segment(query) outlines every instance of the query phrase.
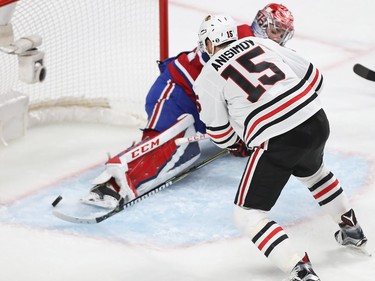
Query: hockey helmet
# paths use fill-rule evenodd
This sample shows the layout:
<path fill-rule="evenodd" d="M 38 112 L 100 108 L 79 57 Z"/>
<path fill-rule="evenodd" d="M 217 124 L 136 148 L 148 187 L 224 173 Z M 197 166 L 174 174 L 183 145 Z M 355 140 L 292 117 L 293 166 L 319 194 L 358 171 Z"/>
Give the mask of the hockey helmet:
<path fill-rule="evenodd" d="M 236 22 L 230 16 L 224 15 L 207 15 L 203 21 L 200 26 L 198 34 L 199 42 L 198 42 L 200 50 L 207 53 L 211 56 L 214 55 L 207 52 L 206 39 L 211 41 L 213 47 L 218 46 L 224 43 L 237 40 L 238 39 L 237 26 Z"/>
<path fill-rule="evenodd" d="M 261 10 L 259 10 L 252 24 L 252 28 L 254 33 L 257 37 L 265 38 L 269 38 L 283 46 L 284 46 L 286 42 L 292 38 L 294 33 L 294 18 L 292 14 L 288 9 L 288 8 L 281 4 L 272 3 L 267 5 Z"/>

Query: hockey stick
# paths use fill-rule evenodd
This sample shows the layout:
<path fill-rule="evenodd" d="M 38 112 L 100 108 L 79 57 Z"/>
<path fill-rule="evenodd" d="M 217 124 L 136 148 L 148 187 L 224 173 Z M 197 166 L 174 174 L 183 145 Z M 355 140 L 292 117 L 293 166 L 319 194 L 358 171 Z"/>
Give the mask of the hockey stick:
<path fill-rule="evenodd" d="M 52 211 L 53 215 L 65 221 L 73 223 L 84 224 L 96 224 L 101 222 L 107 219 L 129 207 L 140 201 L 161 190 L 167 187 L 180 181 L 193 172 L 201 168 L 210 163 L 216 159 L 224 155 L 228 154 L 228 150 L 223 150 L 206 159 L 182 173 L 173 177 L 157 186 L 146 193 L 135 199 L 126 203 L 121 204 L 114 209 L 103 215 L 91 218 L 83 218 L 67 215 L 57 211 Z"/>
<path fill-rule="evenodd" d="M 209 139 L 209 138 L 208 134 L 198 134 L 200 135 L 190 136 L 191 137 L 177 138 L 175 141 L 176 145 L 179 146 L 183 144 L 195 142 L 203 140 Z"/>
<path fill-rule="evenodd" d="M 361 77 L 371 81 L 375 81 L 375 71 L 372 70 L 360 64 L 355 64 L 353 68 L 353 70 L 357 75 L 361 76 Z"/>

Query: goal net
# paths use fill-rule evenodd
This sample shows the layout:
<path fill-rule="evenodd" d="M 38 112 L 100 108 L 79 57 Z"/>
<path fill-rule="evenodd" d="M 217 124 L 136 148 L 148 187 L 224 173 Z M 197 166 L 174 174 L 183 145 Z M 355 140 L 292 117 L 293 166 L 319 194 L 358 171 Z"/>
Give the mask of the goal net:
<path fill-rule="evenodd" d="M 160 26 L 161 20 L 166 20 L 166 1 L 160 0 L 27 0 L 18 1 L 12 20 L 15 39 L 36 33 L 42 37 L 42 45 L 37 48 L 45 53 L 44 62 L 47 72 L 46 78 L 42 83 L 28 84 L 19 81 L 17 56 L 0 53 L 0 98 L 11 90 L 28 95 L 29 101 L 29 125 L 42 122 L 52 122 L 64 120 L 93 121 L 120 124 L 130 121 L 141 122 L 145 121 L 144 99 L 149 89 L 159 72 L 156 62 L 165 51 L 167 39 L 165 34 L 161 35 Z"/>

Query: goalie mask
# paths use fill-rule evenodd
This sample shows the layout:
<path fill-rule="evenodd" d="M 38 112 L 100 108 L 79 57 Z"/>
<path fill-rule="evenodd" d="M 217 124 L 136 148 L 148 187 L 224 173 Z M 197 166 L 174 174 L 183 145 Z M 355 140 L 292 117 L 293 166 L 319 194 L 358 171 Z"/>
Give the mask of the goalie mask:
<path fill-rule="evenodd" d="M 284 6 L 281 4 L 270 3 L 261 10 L 259 10 L 252 24 L 252 28 L 256 36 L 263 38 L 268 38 L 284 46 L 286 42 L 292 38 L 294 33 L 294 18 L 291 12 Z"/>
<path fill-rule="evenodd" d="M 223 15 L 207 15 L 203 21 L 200 26 L 198 36 L 199 40 L 198 45 L 199 43 L 199 48 L 202 52 L 206 52 L 211 56 L 213 55 L 214 47 L 228 42 L 237 40 L 238 38 L 237 29 L 237 25 L 235 21 L 229 16 Z M 206 44 L 207 39 L 212 42 L 212 53 L 208 52 Z"/>

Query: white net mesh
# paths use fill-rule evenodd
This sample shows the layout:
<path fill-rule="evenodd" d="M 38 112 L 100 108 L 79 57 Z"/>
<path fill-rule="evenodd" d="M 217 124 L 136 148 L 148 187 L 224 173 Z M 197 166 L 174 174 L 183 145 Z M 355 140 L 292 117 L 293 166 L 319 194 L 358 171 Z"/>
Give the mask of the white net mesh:
<path fill-rule="evenodd" d="M 43 83 L 33 84 L 24 84 L 18 80 L 17 56 L 13 55 L 7 55 L 0 52 L 0 95 L 11 89 L 30 95 L 30 111 L 47 111 L 52 107 L 61 107 L 59 111 L 68 112 L 68 108 L 74 108 L 81 107 L 98 109 L 96 113 L 100 114 L 100 109 L 113 108 L 118 112 L 140 119 L 145 119 L 144 104 L 144 98 L 159 72 L 155 62 L 159 59 L 160 42 L 159 37 L 159 0 L 154 0 L 23 0 L 17 2 L 17 6 L 11 22 L 13 26 L 15 39 L 28 35 L 37 34 L 41 36 L 43 41 L 39 49 L 45 52 L 45 58 L 44 62 L 47 69 L 47 77 Z M 116 120 L 105 120 L 116 124 Z M 82 115 L 77 116 L 82 119 Z"/>

